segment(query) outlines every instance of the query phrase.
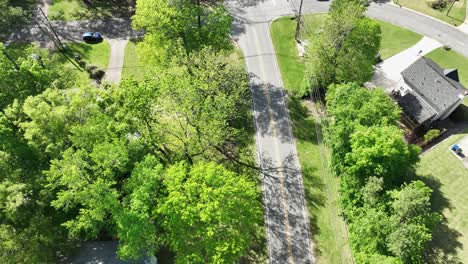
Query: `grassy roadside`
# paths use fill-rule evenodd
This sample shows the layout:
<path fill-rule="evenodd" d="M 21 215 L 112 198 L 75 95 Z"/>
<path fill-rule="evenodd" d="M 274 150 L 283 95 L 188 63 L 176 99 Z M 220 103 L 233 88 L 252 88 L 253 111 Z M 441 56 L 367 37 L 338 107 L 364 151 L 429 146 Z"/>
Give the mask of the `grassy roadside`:
<path fill-rule="evenodd" d="M 296 24 L 296 20 L 291 20 L 290 17 L 283 17 L 272 22 L 271 31 L 271 35 L 277 57 L 280 70 L 282 75 L 285 88 L 289 91 L 294 91 L 301 87 L 304 77 L 305 68 L 303 60 L 298 54 L 294 37 Z M 400 27 L 384 22 L 376 20 L 380 24 L 382 32 L 382 39 L 380 52 L 383 59 L 390 57 L 416 44 L 422 37 L 421 35 Z M 326 14 L 310 14 L 304 16 L 304 21 L 308 26 L 306 27 L 313 30 L 319 27 L 326 17 Z"/>
<path fill-rule="evenodd" d="M 125 49 L 124 62 L 122 72 L 122 79 L 124 79 L 132 77 L 136 80 L 143 80 L 143 78 L 146 72 L 146 70 L 141 63 L 139 56 L 136 49 L 137 43 L 137 42 L 138 41 L 130 40 L 127 45 Z"/>
<path fill-rule="evenodd" d="M 468 135 L 465 131 L 465 133 L 452 136 L 431 150 L 423 154 L 417 170 L 417 174 L 422 176 L 431 182 L 435 182 L 435 189 L 437 192 L 433 196 L 434 206 L 444 210 L 442 212 L 447 220 L 447 225 L 439 229 L 436 233 L 432 243 L 434 248 L 440 248 L 446 250 L 451 257 L 455 256 L 459 258 L 460 263 L 468 263 L 468 220 L 467 216 L 468 208 L 468 171 L 458 159 L 450 152 L 449 147 Z M 446 263 L 451 263 L 445 258 L 448 256 L 442 256 Z"/>
<path fill-rule="evenodd" d="M 288 103 L 294 136 L 295 136 L 298 155 L 303 174 L 307 204 L 310 218 L 311 232 L 316 245 L 315 252 L 317 259 L 317 263 L 331 264 L 344 263 L 352 263 L 352 259 L 346 232 L 342 218 L 339 215 L 339 206 L 338 179 L 328 171 L 328 167 L 327 160 L 323 145 L 317 142 L 316 126 L 320 126 L 311 114 L 307 107 L 305 102 L 298 99 L 292 98 Z"/>
<path fill-rule="evenodd" d="M 447 12 L 453 1 L 448 1 L 449 3 L 447 7 L 440 10 L 441 11 L 431 8 L 425 0 L 394 0 L 394 3 L 398 4 L 433 17 L 437 19 L 441 20 L 453 25 L 458 26 L 464 22 L 466 14 L 466 6 L 467 0 L 456 1 L 453 6 L 448 15 L 447 16 Z"/>

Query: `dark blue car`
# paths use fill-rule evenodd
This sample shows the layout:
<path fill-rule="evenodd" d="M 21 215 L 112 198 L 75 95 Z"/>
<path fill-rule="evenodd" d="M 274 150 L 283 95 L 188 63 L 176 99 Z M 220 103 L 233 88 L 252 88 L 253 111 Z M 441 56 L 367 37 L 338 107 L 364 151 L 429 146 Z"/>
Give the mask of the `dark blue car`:
<path fill-rule="evenodd" d="M 100 33 L 98 32 L 87 32 L 83 34 L 82 39 L 87 43 L 99 43 L 103 41 L 103 39 Z"/>

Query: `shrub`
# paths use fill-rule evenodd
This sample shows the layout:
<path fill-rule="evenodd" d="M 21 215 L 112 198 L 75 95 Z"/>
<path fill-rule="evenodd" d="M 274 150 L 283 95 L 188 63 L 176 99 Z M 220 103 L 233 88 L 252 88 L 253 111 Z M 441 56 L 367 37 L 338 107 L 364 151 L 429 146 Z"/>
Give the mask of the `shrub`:
<path fill-rule="evenodd" d="M 434 9 L 439 10 L 445 8 L 447 5 L 447 0 L 428 0 L 427 2 L 430 7 Z"/>
<path fill-rule="evenodd" d="M 436 129 L 432 129 L 428 131 L 424 136 L 424 140 L 425 142 L 429 142 L 436 138 L 440 135 L 440 130 Z"/>

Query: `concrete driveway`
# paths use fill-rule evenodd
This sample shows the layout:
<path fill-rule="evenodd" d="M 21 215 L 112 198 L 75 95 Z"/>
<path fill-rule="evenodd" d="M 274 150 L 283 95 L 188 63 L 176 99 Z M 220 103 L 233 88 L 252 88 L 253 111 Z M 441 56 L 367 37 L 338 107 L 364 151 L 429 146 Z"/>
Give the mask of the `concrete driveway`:
<path fill-rule="evenodd" d="M 377 65 L 377 68 L 383 72 L 386 76 L 386 77 L 395 82 L 398 82 L 401 78 L 401 72 L 404 70 L 417 60 L 429 52 L 442 46 L 441 43 L 433 39 L 425 37 L 415 45 L 387 59 L 381 63 Z"/>
<path fill-rule="evenodd" d="M 107 82 L 118 84 L 120 81 L 124 62 L 125 52 L 125 48 L 128 42 L 128 39 L 111 39 L 108 40 L 110 47 L 110 56 L 107 70 L 104 78 Z"/>

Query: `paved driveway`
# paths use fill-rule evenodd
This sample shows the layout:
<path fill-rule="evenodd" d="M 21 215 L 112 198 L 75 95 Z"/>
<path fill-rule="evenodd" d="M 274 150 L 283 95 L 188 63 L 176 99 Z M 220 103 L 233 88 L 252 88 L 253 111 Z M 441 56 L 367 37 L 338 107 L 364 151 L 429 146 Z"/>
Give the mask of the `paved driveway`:
<path fill-rule="evenodd" d="M 109 39 L 110 50 L 110 54 L 108 66 L 104 79 L 109 82 L 118 84 L 121 79 L 121 75 L 124 63 L 125 50 L 128 40 L 124 39 Z"/>
<path fill-rule="evenodd" d="M 413 46 L 387 59 L 378 65 L 376 67 L 386 74 L 388 78 L 396 82 L 398 82 L 401 78 L 401 72 L 404 70 L 417 60 L 426 54 L 437 48 L 441 47 L 443 45 L 441 43 L 433 39 L 425 37 Z"/>

